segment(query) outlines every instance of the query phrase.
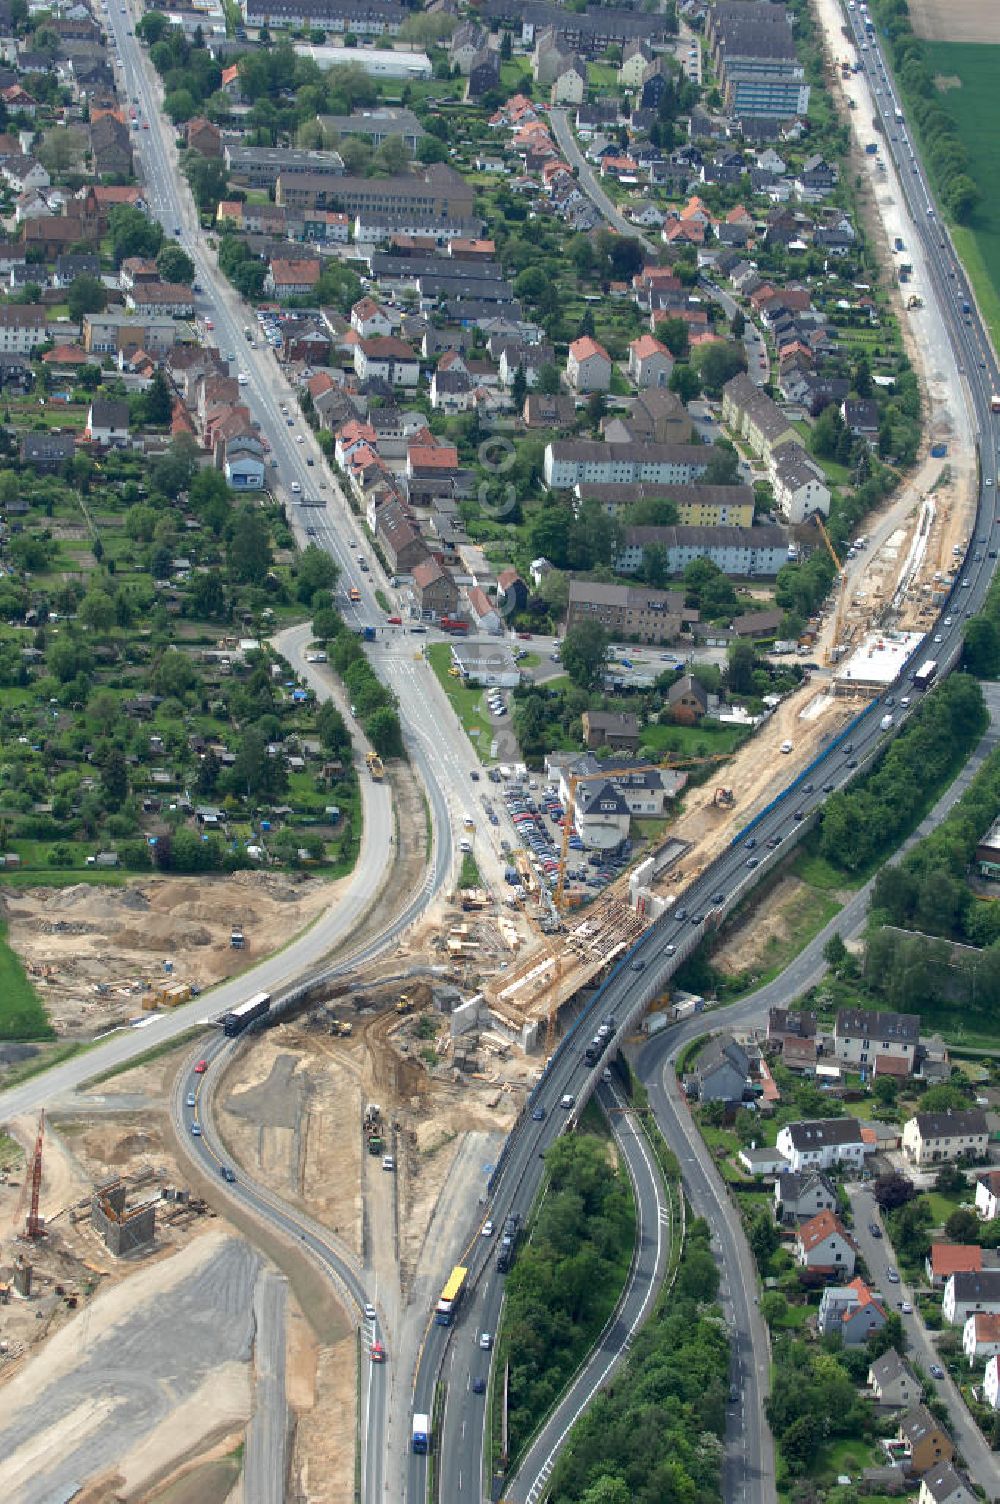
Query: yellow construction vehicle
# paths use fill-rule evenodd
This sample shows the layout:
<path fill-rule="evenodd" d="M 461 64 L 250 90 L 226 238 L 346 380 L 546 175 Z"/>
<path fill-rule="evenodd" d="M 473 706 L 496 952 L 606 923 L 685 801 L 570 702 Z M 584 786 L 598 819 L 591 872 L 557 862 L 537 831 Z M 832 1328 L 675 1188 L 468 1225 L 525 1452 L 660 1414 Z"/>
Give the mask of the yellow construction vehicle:
<path fill-rule="evenodd" d="M 373 752 L 366 753 L 366 763 L 372 780 L 379 782 L 383 780 L 384 776 L 384 766 L 381 759 L 377 753 Z"/>
<path fill-rule="evenodd" d="M 825 653 L 825 661 L 828 665 L 837 661 L 837 650 L 842 628 L 848 578 L 846 568 L 839 558 L 819 512 L 814 512 L 812 518 L 818 528 L 838 574 L 839 581 L 832 636 Z"/>
<path fill-rule="evenodd" d="M 395 1006 L 395 1011 L 400 1015 L 409 1013 L 413 1009 L 414 1005 L 412 998 L 406 993 L 402 993 Z"/>
<path fill-rule="evenodd" d="M 720 786 L 716 788 L 713 799 L 713 803 L 715 807 L 723 809 L 729 809 L 733 807 L 735 802 L 732 788 L 727 786 Z"/>

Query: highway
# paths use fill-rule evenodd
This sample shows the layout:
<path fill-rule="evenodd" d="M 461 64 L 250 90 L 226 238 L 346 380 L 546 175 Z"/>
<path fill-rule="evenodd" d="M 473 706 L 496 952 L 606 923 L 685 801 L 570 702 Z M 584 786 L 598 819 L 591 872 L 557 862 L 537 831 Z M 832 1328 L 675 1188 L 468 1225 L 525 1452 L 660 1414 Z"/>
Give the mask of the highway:
<path fill-rule="evenodd" d="M 909 158 L 905 122 L 897 118 L 897 104 L 881 82 L 883 66 L 877 47 L 866 42 L 860 55 L 879 106 L 889 146 L 902 167 L 899 180 L 926 270 L 925 300 L 937 300 L 959 369 L 965 375 L 964 394 L 974 419 L 980 455 L 980 485 L 976 526 L 954 587 L 931 634 L 900 676 L 802 772 L 776 792 L 776 797 L 648 931 L 627 956 L 619 960 L 558 1049 L 507 1142 L 492 1183 L 491 1215 L 498 1224 L 511 1210 L 529 1207 L 542 1177 L 539 1156 L 558 1131 L 568 1126 L 595 1084 L 600 1070 L 584 1066 L 581 1045 L 604 1015 L 614 1014 L 620 1032 L 626 1032 L 701 940 L 707 924 L 717 923 L 811 826 L 829 793 L 844 786 L 875 760 L 908 713 L 898 702 L 906 696 L 916 705 L 920 697 L 910 678 L 917 665 L 933 657 L 943 675 L 960 659 L 964 621 L 983 603 L 996 565 L 988 553 L 1000 551 L 1000 520 L 994 513 L 1000 416 L 991 413 L 991 395 L 1000 392 L 998 366 L 946 232 L 939 222 L 922 166 Z M 765 1438 L 758 1356 L 749 1319 L 744 1332 L 736 1331 L 743 1395 L 745 1447 L 726 1452 L 731 1497 L 761 1498 L 765 1482 Z M 430 1411 L 437 1375 L 445 1357 L 444 1342 L 427 1340 L 416 1377 L 414 1409 Z M 456 1469 L 450 1451 L 441 1457 L 441 1497 L 445 1504 L 460 1497 L 455 1491 Z M 659 1101 L 669 1142 L 685 1154 L 665 1086 Z M 407 1493 L 410 1504 L 418 1504 L 425 1471 L 424 1459 L 412 1458 Z M 753 1003 L 727 1010 L 727 1022 L 753 1015 Z M 736 1215 L 728 1211 L 714 1220 L 717 1233 Z M 792 985 L 802 957 L 781 981 Z M 745 1291 L 733 1290 L 733 1319 Z M 566 1111 L 558 1105 L 568 1093 L 575 1105 Z M 540 1122 L 531 1115 L 537 1105 L 546 1111 Z M 892 726 L 883 731 L 881 721 L 890 714 Z M 568 149 L 553 121 L 561 148 Z"/>

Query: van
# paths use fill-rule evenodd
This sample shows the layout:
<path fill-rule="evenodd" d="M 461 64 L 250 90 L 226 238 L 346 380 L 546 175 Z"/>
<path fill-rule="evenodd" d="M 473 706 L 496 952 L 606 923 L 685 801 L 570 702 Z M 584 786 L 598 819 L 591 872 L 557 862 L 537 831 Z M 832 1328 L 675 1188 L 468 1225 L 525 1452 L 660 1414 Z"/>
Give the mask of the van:
<path fill-rule="evenodd" d="M 793 750 L 793 742 L 789 740 L 785 740 L 781 745 L 780 750 L 782 754 L 790 754 Z"/>
<path fill-rule="evenodd" d="M 459 849 L 461 853 L 468 854 L 472 852 L 472 843 L 467 839 L 463 838 L 459 843 Z"/>

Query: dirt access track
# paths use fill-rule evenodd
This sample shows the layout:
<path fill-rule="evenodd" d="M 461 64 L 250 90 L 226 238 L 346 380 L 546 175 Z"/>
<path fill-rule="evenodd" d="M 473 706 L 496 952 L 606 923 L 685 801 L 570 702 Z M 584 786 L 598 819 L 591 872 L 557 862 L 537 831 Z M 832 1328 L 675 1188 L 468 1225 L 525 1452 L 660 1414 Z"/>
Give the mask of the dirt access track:
<path fill-rule="evenodd" d="M 911 23 L 914 33 L 924 40 L 944 42 L 1000 44 L 1000 7 L 995 0 L 908 0 Z"/>

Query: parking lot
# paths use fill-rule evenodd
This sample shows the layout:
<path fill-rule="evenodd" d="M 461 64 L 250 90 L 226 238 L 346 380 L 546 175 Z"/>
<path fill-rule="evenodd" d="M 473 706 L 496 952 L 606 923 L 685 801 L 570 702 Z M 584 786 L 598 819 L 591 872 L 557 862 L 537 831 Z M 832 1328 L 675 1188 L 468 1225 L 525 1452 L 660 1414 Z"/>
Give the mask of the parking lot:
<path fill-rule="evenodd" d="M 529 859 L 541 882 L 554 890 L 558 883 L 559 861 L 566 813 L 554 784 L 538 788 L 536 780 L 530 779 L 506 786 L 502 796 L 520 843 L 529 854 Z M 569 833 L 567 859 L 567 891 L 576 890 L 578 899 L 602 891 L 630 861 L 632 842 L 626 841 L 613 851 L 592 851 L 588 856 L 583 842 L 574 824 Z M 516 893 L 523 892 L 520 876 L 513 866 L 507 866 L 506 878 Z M 495 769 L 488 775 L 497 782 L 501 781 L 499 772 Z"/>

